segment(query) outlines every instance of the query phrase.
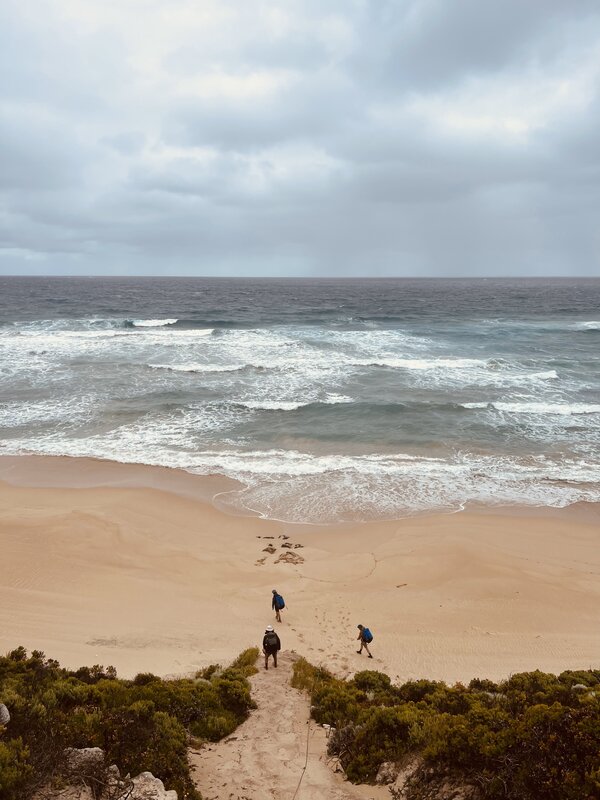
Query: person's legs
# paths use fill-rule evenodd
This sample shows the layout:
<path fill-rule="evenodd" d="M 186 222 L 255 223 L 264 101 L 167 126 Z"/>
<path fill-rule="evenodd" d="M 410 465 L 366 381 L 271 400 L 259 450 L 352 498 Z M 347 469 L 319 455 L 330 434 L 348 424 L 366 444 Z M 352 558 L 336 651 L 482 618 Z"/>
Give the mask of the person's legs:
<path fill-rule="evenodd" d="M 277 651 L 275 651 L 273 655 L 274 667 L 277 668 Z"/>
<path fill-rule="evenodd" d="M 363 647 L 364 644 L 361 640 L 360 649 L 356 652 L 361 655 Z"/>
<path fill-rule="evenodd" d="M 364 642 L 364 646 L 368 654 L 369 659 L 370 658 L 373 658 L 372 654 L 370 652 L 367 644 L 365 643 Z"/>
<path fill-rule="evenodd" d="M 265 658 L 265 670 L 268 670 L 268 661 L 269 655 L 265 650 L 264 654 Z"/>
<path fill-rule="evenodd" d="M 281 619 L 280 610 L 278 609 L 276 609 L 276 621 L 280 623 L 281 623 Z"/>

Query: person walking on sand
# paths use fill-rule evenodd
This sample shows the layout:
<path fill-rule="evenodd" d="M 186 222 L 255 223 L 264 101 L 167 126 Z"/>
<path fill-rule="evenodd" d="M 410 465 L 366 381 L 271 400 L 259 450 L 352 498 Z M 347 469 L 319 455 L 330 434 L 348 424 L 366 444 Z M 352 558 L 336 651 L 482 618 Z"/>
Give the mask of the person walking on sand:
<path fill-rule="evenodd" d="M 281 623 L 282 621 L 280 612 L 285 608 L 285 602 L 283 597 L 278 593 L 276 589 L 272 589 L 272 608 L 275 612 L 277 622 Z"/>
<path fill-rule="evenodd" d="M 368 644 L 372 642 L 373 636 L 370 630 L 361 624 L 358 625 L 359 633 L 357 638 L 361 643 L 360 648 L 356 653 L 361 654 L 364 647 L 368 654 L 369 659 L 373 657 L 369 650 Z"/>
<path fill-rule="evenodd" d="M 281 647 L 281 643 L 278 634 L 274 631 L 273 626 L 269 625 L 266 629 L 263 639 L 263 651 L 265 658 L 265 670 L 268 670 L 268 665 L 269 657 L 273 656 L 274 667 L 277 668 L 277 654 Z"/>

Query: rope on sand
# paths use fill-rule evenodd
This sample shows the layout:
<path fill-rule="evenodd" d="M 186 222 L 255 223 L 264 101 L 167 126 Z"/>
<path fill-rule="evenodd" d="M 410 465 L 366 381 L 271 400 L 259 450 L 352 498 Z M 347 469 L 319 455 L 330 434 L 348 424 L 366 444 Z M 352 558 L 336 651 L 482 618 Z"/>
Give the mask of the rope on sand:
<path fill-rule="evenodd" d="M 308 719 L 306 725 L 307 723 L 307 727 L 306 750 L 305 763 L 302 769 L 299 781 L 293 796 L 292 800 L 296 800 L 295 799 L 297 795 L 307 767 L 309 748 L 310 724 L 310 719 Z"/>

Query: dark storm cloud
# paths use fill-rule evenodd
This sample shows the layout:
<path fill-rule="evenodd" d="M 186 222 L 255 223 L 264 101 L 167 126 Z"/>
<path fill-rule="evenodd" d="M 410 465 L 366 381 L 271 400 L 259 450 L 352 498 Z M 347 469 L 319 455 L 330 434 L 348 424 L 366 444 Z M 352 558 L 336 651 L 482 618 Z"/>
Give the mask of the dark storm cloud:
<path fill-rule="evenodd" d="M 356 64 L 355 75 L 372 68 L 383 86 L 421 89 L 443 86 L 463 79 L 470 74 L 483 75 L 507 68 L 524 67 L 533 60 L 541 64 L 559 58 L 570 35 L 585 39 L 585 29 L 589 22 L 597 26 L 600 11 L 595 0 L 576 0 L 568 4 L 558 0 L 505 0 L 501 3 L 487 3 L 480 0 L 409 0 L 403 3 L 383 0 L 383 2 L 366 4 L 365 37 L 377 43 L 377 47 L 360 49 L 352 60 Z"/>
<path fill-rule="evenodd" d="M 600 244 L 595 216 L 600 203 L 600 14 L 596 2 L 536 0 L 492 4 L 471 0 L 377 0 L 312 0 L 180 3 L 163 0 L 99 4 L 91 0 L 47 0 L 44 16 L 32 14 L 14 0 L 6 0 L 0 16 L 0 272 L 339 275 L 599 274 Z"/>

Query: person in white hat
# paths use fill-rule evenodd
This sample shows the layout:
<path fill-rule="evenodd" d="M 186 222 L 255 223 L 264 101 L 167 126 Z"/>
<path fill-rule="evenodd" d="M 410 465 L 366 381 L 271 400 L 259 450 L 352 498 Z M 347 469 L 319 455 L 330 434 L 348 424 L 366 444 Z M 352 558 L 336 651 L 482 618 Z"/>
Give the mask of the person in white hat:
<path fill-rule="evenodd" d="M 263 639 L 263 651 L 265 658 L 265 669 L 268 670 L 268 665 L 269 657 L 272 655 L 275 669 L 277 666 L 277 654 L 281 647 L 281 643 L 278 635 L 274 630 L 273 626 L 269 625 L 266 629 Z"/>

